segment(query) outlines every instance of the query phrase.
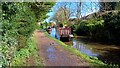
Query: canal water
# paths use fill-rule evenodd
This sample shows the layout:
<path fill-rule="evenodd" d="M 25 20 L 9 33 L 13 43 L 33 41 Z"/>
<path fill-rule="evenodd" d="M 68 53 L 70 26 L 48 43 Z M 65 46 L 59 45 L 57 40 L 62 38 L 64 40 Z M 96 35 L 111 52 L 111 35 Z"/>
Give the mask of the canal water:
<path fill-rule="evenodd" d="M 73 47 L 74 48 L 75 48 L 81 52 L 86 54 L 90 56 L 97 57 L 99 57 L 97 58 L 101 60 L 105 63 L 108 64 L 116 64 L 120 65 L 120 45 L 114 45 L 102 44 L 97 42 L 93 42 L 88 39 L 87 37 L 81 36 L 80 37 L 76 37 L 72 39 L 73 40 L 69 42 L 65 42 L 66 44 Z"/>
<path fill-rule="evenodd" d="M 82 36 L 78 36 L 80 37 L 76 37 L 72 39 L 72 40 L 68 42 L 63 42 L 66 44 L 73 47 L 74 48 L 75 48 L 81 52 L 86 54 L 90 56 L 97 57 L 99 57 L 97 58 L 101 60 L 105 63 L 110 64 L 116 64 L 120 65 L 120 45 L 116 45 L 108 44 L 110 45 L 106 44 L 102 44 L 97 42 L 94 42 L 88 39 L 88 37 Z M 56 33 L 51 33 L 51 36 L 55 38 L 56 36 L 59 40 L 59 34 L 58 36 L 57 32 L 55 32 L 54 30 L 52 31 Z"/>

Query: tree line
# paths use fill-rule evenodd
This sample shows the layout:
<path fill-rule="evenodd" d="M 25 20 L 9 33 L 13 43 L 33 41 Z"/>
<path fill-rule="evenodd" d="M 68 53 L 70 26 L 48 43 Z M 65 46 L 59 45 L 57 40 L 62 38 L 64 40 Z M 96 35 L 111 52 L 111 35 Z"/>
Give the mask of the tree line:
<path fill-rule="evenodd" d="M 75 29 L 75 33 L 78 35 L 83 35 L 91 37 L 89 38 L 95 41 L 100 41 L 106 43 L 116 44 L 120 44 L 120 39 L 119 34 L 120 36 L 120 29 L 119 31 L 120 27 L 120 21 L 119 23 L 120 19 L 120 7 L 118 6 L 120 2 L 114 3 L 116 2 L 109 2 L 111 3 L 107 2 L 103 3 L 104 2 L 100 3 L 101 5 L 99 12 L 94 13 L 90 15 L 89 14 L 90 18 L 85 20 L 84 19 L 80 21 L 78 26 L 78 24 L 71 26 Z"/>

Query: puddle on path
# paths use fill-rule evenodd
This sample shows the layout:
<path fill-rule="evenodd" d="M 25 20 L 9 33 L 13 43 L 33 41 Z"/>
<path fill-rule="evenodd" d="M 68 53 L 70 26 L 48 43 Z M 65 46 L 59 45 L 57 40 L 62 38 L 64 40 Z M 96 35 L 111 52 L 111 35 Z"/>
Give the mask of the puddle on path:
<path fill-rule="evenodd" d="M 49 62 L 55 62 L 55 61 L 57 58 L 56 53 L 55 55 L 56 50 L 52 45 L 48 45 L 47 52 L 47 58 Z"/>

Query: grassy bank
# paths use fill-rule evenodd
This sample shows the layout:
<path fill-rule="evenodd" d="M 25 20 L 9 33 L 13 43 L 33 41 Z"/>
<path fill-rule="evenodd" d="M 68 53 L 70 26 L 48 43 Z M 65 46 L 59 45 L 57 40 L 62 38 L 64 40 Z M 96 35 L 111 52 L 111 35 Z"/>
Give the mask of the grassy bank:
<path fill-rule="evenodd" d="M 51 37 L 47 32 L 45 32 L 46 36 L 54 40 L 60 44 L 64 49 L 68 50 L 72 53 L 84 59 L 85 61 L 90 63 L 90 65 L 95 66 L 107 66 L 107 64 L 106 64 L 101 61 L 96 57 L 92 57 L 87 55 L 83 53 L 82 53 L 76 49 L 68 45 L 67 45 L 59 40 L 56 39 Z"/>
<path fill-rule="evenodd" d="M 30 38 L 27 42 L 27 43 L 26 47 L 21 49 L 15 53 L 15 57 L 10 65 L 13 66 L 33 66 L 31 65 L 37 66 L 42 66 L 42 63 L 40 58 L 38 54 L 38 49 L 37 48 L 36 41 L 34 40 L 36 40 L 34 36 Z M 35 64 L 30 65 L 28 62 L 32 62 Z M 29 59 L 33 59 L 30 61 L 26 61 Z"/>

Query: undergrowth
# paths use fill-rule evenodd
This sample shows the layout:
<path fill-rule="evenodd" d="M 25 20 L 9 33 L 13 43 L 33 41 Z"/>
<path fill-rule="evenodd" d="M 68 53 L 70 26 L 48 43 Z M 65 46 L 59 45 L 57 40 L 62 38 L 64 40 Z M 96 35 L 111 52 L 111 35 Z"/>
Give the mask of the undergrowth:
<path fill-rule="evenodd" d="M 25 48 L 23 48 L 16 52 L 15 55 L 16 55 L 11 64 L 11 66 L 32 66 L 26 62 L 27 59 L 31 57 L 32 57 L 33 61 L 31 62 L 34 62 L 34 66 L 42 66 L 42 63 L 40 57 L 39 59 L 38 50 L 36 44 L 35 39 L 36 38 L 32 37 L 27 41 L 27 46 L 26 44 Z"/>

